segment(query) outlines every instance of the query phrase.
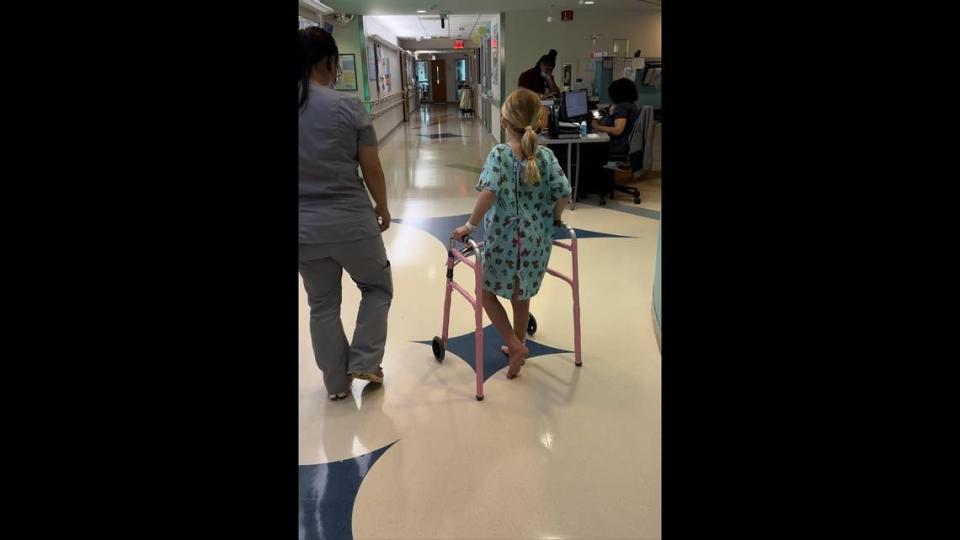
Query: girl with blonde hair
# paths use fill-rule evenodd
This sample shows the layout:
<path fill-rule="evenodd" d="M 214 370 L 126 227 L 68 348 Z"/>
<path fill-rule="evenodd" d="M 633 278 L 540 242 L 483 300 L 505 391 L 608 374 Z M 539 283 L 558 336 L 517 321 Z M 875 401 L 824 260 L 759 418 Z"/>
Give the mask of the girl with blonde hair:
<path fill-rule="evenodd" d="M 505 343 L 505 352 L 509 357 L 508 379 L 515 378 L 528 355 L 525 338 L 529 315 L 530 300 L 539 291 L 550 256 L 555 228 L 569 199 L 571 187 L 552 151 L 538 144 L 539 117 L 542 106 L 539 95 L 522 88 L 510 93 L 501 109 L 501 124 L 506 131 L 507 144 L 497 144 L 488 155 L 476 188 L 480 193 L 472 214 L 467 222 L 453 231 L 454 238 L 462 239 L 480 227 L 483 218 L 483 306 Z M 512 327 L 498 296 L 510 299 L 514 314 Z"/>

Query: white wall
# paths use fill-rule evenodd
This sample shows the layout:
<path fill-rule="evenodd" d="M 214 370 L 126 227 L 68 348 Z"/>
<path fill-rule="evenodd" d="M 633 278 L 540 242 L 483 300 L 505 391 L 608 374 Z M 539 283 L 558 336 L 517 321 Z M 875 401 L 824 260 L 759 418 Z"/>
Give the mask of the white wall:
<path fill-rule="evenodd" d="M 389 93 L 380 95 L 378 81 L 369 81 L 370 89 L 370 100 L 374 101 L 399 94 L 404 90 L 405 83 L 402 77 L 402 54 L 397 36 L 392 32 L 375 17 L 369 16 L 363 16 L 363 28 L 367 44 L 379 43 L 382 51 L 389 65 L 391 80 L 391 88 Z M 380 142 L 403 122 L 403 103 L 397 101 L 397 105 L 377 116 L 372 122 Z M 373 105 L 374 112 L 384 110 L 385 104 Z"/>
<path fill-rule="evenodd" d="M 379 21 L 376 16 L 363 16 L 363 22 L 365 34 L 369 37 L 375 35 L 380 36 L 383 40 L 397 48 L 400 48 L 398 37 Z"/>
<path fill-rule="evenodd" d="M 360 40 L 359 31 L 359 17 L 355 17 L 347 26 L 343 27 L 334 25 L 332 34 L 337 44 L 340 54 L 354 54 L 355 61 L 357 66 L 357 88 L 356 95 L 362 101 L 364 100 L 363 85 L 364 72 L 363 65 L 363 61 L 359 44 Z M 332 18 L 327 17 L 326 21 L 332 23 Z"/>
<path fill-rule="evenodd" d="M 403 124 L 403 113 L 402 104 L 387 111 L 382 115 L 372 121 L 378 139 L 378 143 L 381 142 L 397 128 L 397 126 Z"/>
<path fill-rule="evenodd" d="M 500 125 L 501 88 L 504 87 L 503 72 L 503 64 L 506 60 L 506 53 L 507 33 L 503 29 L 504 22 L 511 23 L 502 15 L 491 16 L 491 36 L 498 38 L 498 50 L 491 49 L 491 57 L 495 54 L 499 54 L 498 73 L 498 84 L 491 84 L 491 90 L 493 97 L 493 102 L 491 105 L 491 131 L 493 136 L 498 142 L 502 142 L 502 129 Z M 498 28 L 497 35 L 493 34 L 492 29 L 493 23 L 496 23 Z"/>
<path fill-rule="evenodd" d="M 598 50 L 612 51 L 613 38 L 629 38 L 631 51 L 641 49 L 645 57 L 661 57 L 661 15 L 659 11 L 635 10 L 583 9 L 588 6 L 574 7 L 574 21 L 560 22 L 559 12 L 555 12 L 553 23 L 547 23 L 545 13 L 541 11 L 509 12 L 505 14 L 507 31 L 504 41 L 509 43 L 509 55 L 506 64 L 505 92 L 508 94 L 517 88 L 517 82 L 521 73 L 534 66 L 539 58 L 553 48 L 558 51 L 558 68 L 554 75 L 559 85 L 561 76 L 559 65 L 566 60 L 574 60 L 574 81 L 583 68 L 592 51 L 592 41 L 583 37 L 594 33 L 603 34 L 598 40 Z"/>

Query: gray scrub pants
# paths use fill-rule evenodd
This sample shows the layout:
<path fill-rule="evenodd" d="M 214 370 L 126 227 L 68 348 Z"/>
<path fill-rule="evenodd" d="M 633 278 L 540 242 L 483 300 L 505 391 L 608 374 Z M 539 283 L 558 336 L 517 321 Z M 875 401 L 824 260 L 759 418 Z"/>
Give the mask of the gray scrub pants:
<path fill-rule="evenodd" d="M 387 331 L 387 319 L 393 292 L 391 269 L 381 235 L 359 241 L 319 244 L 300 244 L 299 249 L 299 270 L 307 293 L 310 310 L 310 330 L 316 363 L 322 372 L 328 393 L 339 393 L 348 389 L 350 382 L 348 374 L 378 371 L 383 357 Z M 355 331 L 351 343 L 347 341 L 340 318 L 342 272 L 345 268 L 362 293 Z"/>

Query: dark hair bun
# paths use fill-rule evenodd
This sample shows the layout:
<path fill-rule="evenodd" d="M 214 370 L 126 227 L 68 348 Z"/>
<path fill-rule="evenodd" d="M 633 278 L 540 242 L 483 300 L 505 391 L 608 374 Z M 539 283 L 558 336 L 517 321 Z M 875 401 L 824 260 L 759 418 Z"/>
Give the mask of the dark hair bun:
<path fill-rule="evenodd" d="M 557 50 L 551 49 L 548 54 L 551 58 L 556 58 L 558 54 Z"/>

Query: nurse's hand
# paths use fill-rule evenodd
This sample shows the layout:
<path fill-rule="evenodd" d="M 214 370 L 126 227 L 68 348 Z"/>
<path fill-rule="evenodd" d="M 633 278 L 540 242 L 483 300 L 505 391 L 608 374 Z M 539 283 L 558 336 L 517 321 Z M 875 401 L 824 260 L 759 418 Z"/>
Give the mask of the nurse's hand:
<path fill-rule="evenodd" d="M 389 211 L 386 206 L 381 206 L 377 205 L 374 210 L 377 216 L 381 232 L 386 231 L 390 226 L 391 220 L 391 216 Z"/>

